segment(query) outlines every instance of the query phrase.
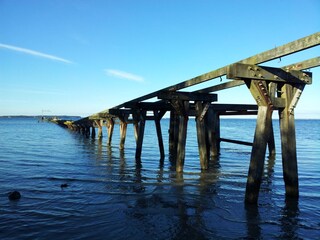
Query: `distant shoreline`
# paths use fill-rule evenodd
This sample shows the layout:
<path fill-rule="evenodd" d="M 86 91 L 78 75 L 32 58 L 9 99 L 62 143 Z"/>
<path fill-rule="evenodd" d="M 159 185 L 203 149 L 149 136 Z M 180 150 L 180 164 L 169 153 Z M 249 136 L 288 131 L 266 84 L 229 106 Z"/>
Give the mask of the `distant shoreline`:
<path fill-rule="evenodd" d="M 41 117 L 50 118 L 55 117 L 63 119 L 66 118 L 81 118 L 81 116 L 62 115 L 8 115 L 4 116 L 0 116 L 0 118 L 43 118 Z"/>

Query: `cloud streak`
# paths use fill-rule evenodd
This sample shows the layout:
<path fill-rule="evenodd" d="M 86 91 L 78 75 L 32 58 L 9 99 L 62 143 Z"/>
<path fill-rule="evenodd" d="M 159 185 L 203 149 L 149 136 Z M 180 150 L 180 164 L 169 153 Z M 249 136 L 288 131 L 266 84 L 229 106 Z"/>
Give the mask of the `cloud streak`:
<path fill-rule="evenodd" d="M 49 59 L 55 61 L 57 61 L 66 63 L 70 64 L 73 63 L 72 61 L 59 57 L 52 55 L 48 55 L 50 54 L 43 53 L 36 51 L 30 49 L 22 48 L 15 46 L 4 44 L 0 43 L 0 48 L 2 48 L 13 51 L 22 53 L 39 57 Z"/>
<path fill-rule="evenodd" d="M 140 76 L 130 73 L 118 70 L 112 69 L 106 69 L 104 70 L 107 75 L 111 76 L 128 80 L 138 82 L 143 82 L 144 80 L 144 78 Z"/>

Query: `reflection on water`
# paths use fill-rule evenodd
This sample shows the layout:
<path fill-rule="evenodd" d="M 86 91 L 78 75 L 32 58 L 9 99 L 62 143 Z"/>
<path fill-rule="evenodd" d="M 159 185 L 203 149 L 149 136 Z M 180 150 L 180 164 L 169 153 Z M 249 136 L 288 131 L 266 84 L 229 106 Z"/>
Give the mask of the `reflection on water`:
<path fill-rule="evenodd" d="M 281 224 L 281 233 L 280 237 L 284 239 L 298 239 L 299 237 L 297 230 L 298 230 L 299 222 L 299 214 L 298 199 L 286 198 L 285 203 L 285 205 L 281 211 L 281 216 L 280 220 Z"/>
<path fill-rule="evenodd" d="M 222 144 L 222 154 L 209 162 L 209 170 L 200 171 L 195 135 L 195 127 L 191 125 L 188 135 L 184 173 L 176 173 L 174 163 L 169 157 L 160 161 L 156 141 L 155 129 L 147 125 L 141 161 L 134 160 L 135 145 L 133 133 L 129 131 L 125 149 L 120 151 L 117 145 L 119 139 L 115 133 L 112 146 L 107 146 L 106 139 L 90 139 L 48 123 L 37 125 L 32 121 L 28 120 L 21 124 L 16 123 L 15 128 L 8 132 L 9 125 L 5 123 L 5 128 L 0 124 L 0 134 L 11 141 L 0 139 L 0 175 L 1 192 L 0 197 L 0 239 L 51 239 L 55 238 L 74 239 L 251 239 L 295 239 L 304 238 L 315 239 L 319 236 L 320 226 L 319 215 L 320 185 L 319 163 L 314 160 L 316 155 L 310 155 L 310 149 L 319 154 L 319 142 L 309 146 L 308 151 L 299 167 L 300 183 L 304 187 L 300 189 L 301 196 L 298 202 L 285 198 L 280 153 L 274 158 L 269 157 L 266 161 L 258 206 L 244 205 L 244 197 L 250 154 L 248 147 L 227 144 Z M 231 120 L 225 128 L 222 121 L 222 129 L 229 138 L 240 139 L 235 130 L 238 122 Z M 22 194 L 22 198 L 14 203 L 7 200 L 6 193 L 17 188 Z M 26 128 L 28 135 L 21 134 L 19 139 L 11 133 Z M 243 128 L 253 123 L 249 120 L 241 123 Z M 69 185 L 65 188 L 59 187 L 64 183 Z M 169 144 L 164 137 L 165 147 Z M 297 130 L 297 140 L 301 136 Z M 309 168 L 312 160 L 313 168 Z"/>

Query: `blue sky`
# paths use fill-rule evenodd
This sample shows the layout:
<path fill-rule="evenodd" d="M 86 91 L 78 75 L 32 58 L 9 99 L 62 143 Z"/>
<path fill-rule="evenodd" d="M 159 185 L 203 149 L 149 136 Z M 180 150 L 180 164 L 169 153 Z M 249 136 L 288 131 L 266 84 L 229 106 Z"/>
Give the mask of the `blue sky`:
<path fill-rule="evenodd" d="M 59 115 L 64 114 L 86 116 L 114 106 L 123 102 L 180 82 L 286 43 L 320 31 L 320 1 L 316 0 L 273 0 L 265 1 L 225 0 L 221 1 L 209 0 L 96 0 L 89 1 L 79 0 L 70 1 L 60 0 L 0 0 L 0 115 L 39 115 L 45 110 L 47 114 Z M 320 118 L 319 102 L 320 68 L 313 69 L 313 84 L 305 88 L 296 110 L 296 117 Z M 218 98 L 220 103 L 255 103 L 246 87 L 237 88 L 219 93 Z M 316 47 L 311 50 L 264 64 L 277 67 L 319 56 L 320 48 Z M 198 85 L 195 89 L 209 86 L 221 80 Z"/>

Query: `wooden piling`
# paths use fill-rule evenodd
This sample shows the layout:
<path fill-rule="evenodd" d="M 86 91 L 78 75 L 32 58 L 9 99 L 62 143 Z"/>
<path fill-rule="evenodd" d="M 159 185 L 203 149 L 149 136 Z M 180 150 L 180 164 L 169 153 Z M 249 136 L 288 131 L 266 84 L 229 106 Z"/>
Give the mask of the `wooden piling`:
<path fill-rule="evenodd" d="M 113 133 L 114 127 L 114 122 L 113 118 L 109 118 L 107 121 L 107 125 L 106 128 L 107 126 L 108 140 L 107 145 L 110 146 L 111 146 Z"/>
<path fill-rule="evenodd" d="M 163 140 L 162 136 L 161 125 L 160 123 L 161 119 L 165 113 L 160 111 L 154 110 L 153 113 L 154 113 L 156 130 L 157 134 L 159 148 L 160 154 L 160 159 L 163 160 L 165 156 Z"/>
<path fill-rule="evenodd" d="M 285 184 L 286 196 L 295 198 L 299 198 L 298 169 L 297 163 L 296 144 L 295 126 L 294 117 L 294 111 L 290 107 L 291 102 L 294 101 L 293 97 L 296 90 L 293 86 L 288 84 L 284 84 L 281 89 L 281 97 L 286 99 L 286 107 L 279 111 L 280 128 L 281 138 L 282 157 L 283 175 L 284 180 Z"/>
<path fill-rule="evenodd" d="M 204 115 L 206 114 L 205 112 L 202 116 L 204 109 L 203 104 L 201 101 L 197 101 L 195 107 L 198 114 L 196 118 L 196 128 L 197 132 L 198 148 L 199 152 L 200 162 L 201 169 L 207 169 L 208 167 L 208 148 L 206 132 L 206 125 Z"/>
<path fill-rule="evenodd" d="M 179 130 L 177 147 L 177 151 L 176 170 L 177 172 L 181 172 L 183 171 L 185 156 L 185 150 L 187 134 L 188 116 L 189 105 L 189 101 L 182 101 L 182 102 L 181 106 L 184 108 L 181 115 L 179 115 Z"/>
<path fill-rule="evenodd" d="M 127 121 L 128 117 L 127 115 L 123 115 L 120 119 L 120 143 L 119 147 L 121 150 L 124 149 L 125 139 L 126 141 L 127 125 Z"/>
<path fill-rule="evenodd" d="M 245 199 L 246 203 L 252 203 L 257 204 L 258 198 L 261 182 L 263 172 L 267 143 L 269 139 L 272 117 L 272 111 L 266 106 L 259 106 L 255 132 L 253 145 L 251 155 L 250 164 L 247 181 Z"/>
<path fill-rule="evenodd" d="M 96 133 L 95 128 L 93 125 L 91 128 L 91 135 L 92 139 L 95 139 Z"/>
<path fill-rule="evenodd" d="M 136 160 L 140 160 L 141 159 L 142 147 L 144 135 L 145 125 L 146 112 L 145 111 L 141 111 L 139 115 L 140 120 L 139 123 L 138 131 L 138 135 L 136 143 L 136 151 L 135 156 Z"/>
<path fill-rule="evenodd" d="M 169 153 L 172 158 L 170 159 L 176 159 L 177 153 L 177 148 L 179 129 L 179 117 L 175 111 L 173 110 L 171 111 L 170 112 L 170 117 L 169 136 Z"/>

